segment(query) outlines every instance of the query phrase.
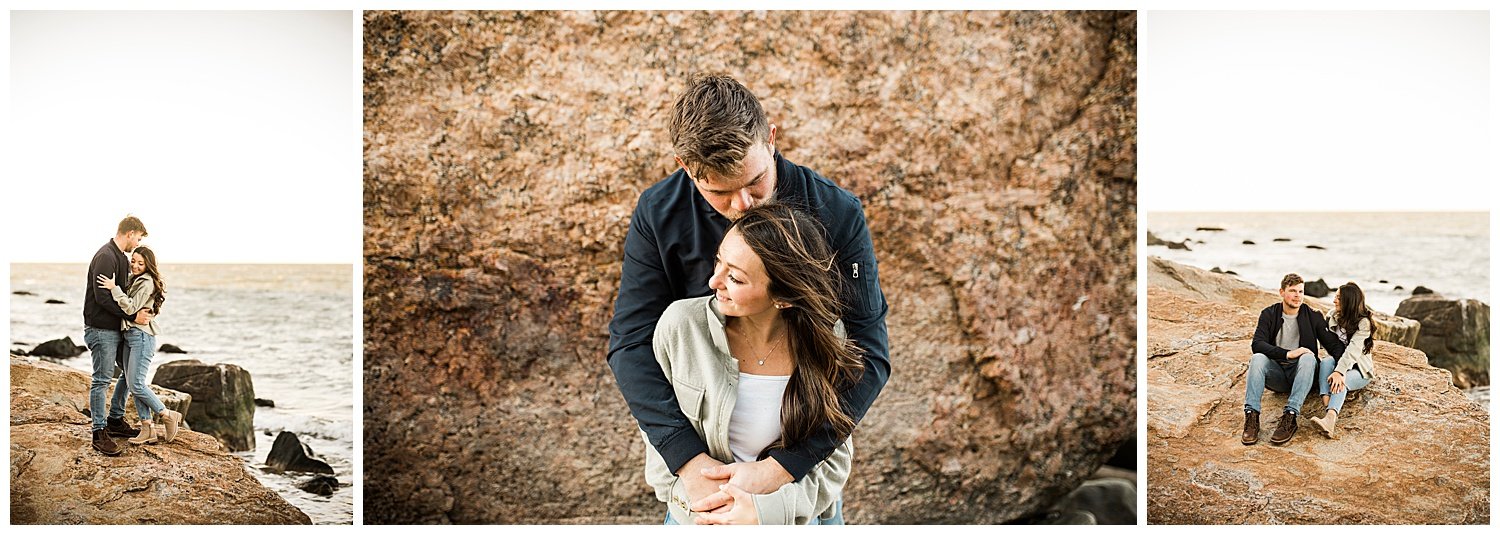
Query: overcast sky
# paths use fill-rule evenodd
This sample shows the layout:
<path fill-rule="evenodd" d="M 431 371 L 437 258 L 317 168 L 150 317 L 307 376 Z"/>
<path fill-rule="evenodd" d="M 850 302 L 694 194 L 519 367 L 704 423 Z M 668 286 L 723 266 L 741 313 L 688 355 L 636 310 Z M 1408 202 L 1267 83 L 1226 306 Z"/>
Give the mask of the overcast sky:
<path fill-rule="evenodd" d="M 10 17 L 10 140 L 5 173 L 6 258 L 19 262 L 86 262 L 128 212 L 141 217 L 151 234 L 143 243 L 153 246 L 163 262 L 358 263 L 361 249 L 361 167 L 352 15 L 347 11 L 318 12 L 11 12 Z"/>
<path fill-rule="evenodd" d="M 1487 12 L 1148 12 L 1141 63 L 1139 123 L 1140 197 L 1145 211 L 1275 211 L 1488 210 L 1493 189 L 1488 183 L 1489 57 Z"/>

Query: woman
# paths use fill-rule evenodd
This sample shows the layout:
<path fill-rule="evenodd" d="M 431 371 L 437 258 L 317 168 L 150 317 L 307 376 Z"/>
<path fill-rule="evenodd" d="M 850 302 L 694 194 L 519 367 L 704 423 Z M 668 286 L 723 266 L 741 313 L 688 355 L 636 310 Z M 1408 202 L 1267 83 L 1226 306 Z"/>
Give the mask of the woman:
<path fill-rule="evenodd" d="M 1374 378 L 1373 351 L 1373 314 L 1367 306 L 1361 289 L 1352 281 L 1339 287 L 1335 300 L 1335 306 L 1328 316 L 1329 328 L 1347 345 L 1341 357 L 1321 359 L 1319 363 L 1319 388 L 1326 407 L 1323 417 L 1310 417 L 1311 421 L 1329 438 L 1334 438 L 1337 421 L 1348 391 L 1364 388 Z"/>
<path fill-rule="evenodd" d="M 837 392 L 858 380 L 864 369 L 858 348 L 844 337 L 838 305 L 839 275 L 833 268 L 834 257 L 816 220 L 785 205 L 770 203 L 748 210 L 729 227 L 721 243 L 709 285 L 715 295 L 678 301 L 669 306 L 658 322 L 653 341 L 656 358 L 673 387 L 681 409 L 708 446 L 710 456 L 724 463 L 757 461 L 771 449 L 800 442 L 828 423 L 846 438 L 855 424 L 841 409 Z M 841 523 L 841 492 L 849 472 L 853 444 L 847 438 L 831 455 L 801 479 L 766 495 L 751 495 L 729 484 L 721 488 L 733 503 L 712 513 L 692 513 L 682 481 L 673 474 L 648 440 L 646 477 L 668 509 L 667 523 L 725 523 L 780 524 Z"/>
<path fill-rule="evenodd" d="M 127 382 L 143 424 L 140 433 L 128 442 L 139 445 L 156 442 L 170 442 L 175 439 L 182 419 L 181 413 L 166 408 L 146 383 L 146 374 L 155 350 L 156 336 L 161 332 L 154 319 L 145 325 L 122 319 L 122 329 L 129 348 L 127 363 Z M 99 286 L 109 290 L 117 303 L 129 317 L 146 308 L 159 316 L 164 299 L 165 285 L 157 267 L 154 251 L 139 245 L 132 255 L 130 265 L 131 278 L 127 290 L 123 291 L 104 275 L 98 277 Z M 165 429 L 162 435 L 157 435 L 151 422 L 153 413 L 161 415 Z"/>

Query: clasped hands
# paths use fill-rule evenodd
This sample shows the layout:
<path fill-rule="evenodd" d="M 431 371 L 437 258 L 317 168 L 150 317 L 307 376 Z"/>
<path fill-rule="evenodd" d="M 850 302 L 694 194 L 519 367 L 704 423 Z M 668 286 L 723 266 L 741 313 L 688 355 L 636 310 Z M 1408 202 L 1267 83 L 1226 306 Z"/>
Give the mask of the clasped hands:
<path fill-rule="evenodd" d="M 154 316 L 150 309 L 143 308 L 136 313 L 132 319 L 133 323 L 144 325 L 150 323 Z M 97 279 L 100 288 L 108 290 L 113 290 L 116 286 L 113 279 L 103 274 L 98 274 Z"/>
<path fill-rule="evenodd" d="M 700 525 L 713 524 L 756 524 L 760 521 L 751 494 L 768 494 L 793 481 L 791 475 L 773 458 L 768 457 L 761 461 L 724 464 L 703 453 L 684 465 L 678 472 L 684 483 L 692 511 L 699 513 L 695 522 Z"/>

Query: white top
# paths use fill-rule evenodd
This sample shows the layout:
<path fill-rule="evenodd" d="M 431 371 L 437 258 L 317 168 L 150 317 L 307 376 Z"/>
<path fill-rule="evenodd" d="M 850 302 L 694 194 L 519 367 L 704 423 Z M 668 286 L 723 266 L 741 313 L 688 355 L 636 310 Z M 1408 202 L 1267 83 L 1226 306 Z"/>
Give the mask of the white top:
<path fill-rule="evenodd" d="M 736 462 L 755 462 L 764 450 L 781 436 L 781 409 L 784 392 L 791 376 L 756 375 L 740 372 L 736 398 L 729 422 L 729 445 Z"/>

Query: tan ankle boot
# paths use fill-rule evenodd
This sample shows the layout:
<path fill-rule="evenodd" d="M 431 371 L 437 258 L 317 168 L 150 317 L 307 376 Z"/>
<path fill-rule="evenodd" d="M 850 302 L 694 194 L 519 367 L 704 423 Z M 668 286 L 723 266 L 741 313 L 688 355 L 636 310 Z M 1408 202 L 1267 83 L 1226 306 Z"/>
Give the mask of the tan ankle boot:
<path fill-rule="evenodd" d="M 128 439 L 129 443 L 135 445 L 143 445 L 156 442 L 159 437 L 155 434 L 155 427 L 151 421 L 143 421 L 140 430 L 139 434 L 135 437 Z"/>
<path fill-rule="evenodd" d="M 1336 426 L 1338 415 L 1337 411 L 1327 410 L 1323 417 L 1310 419 L 1321 432 L 1328 438 L 1335 438 Z"/>
<path fill-rule="evenodd" d="M 179 427 L 183 419 L 183 415 L 179 412 L 167 409 L 160 414 L 165 426 L 163 442 L 170 443 L 175 439 L 179 431 Z"/>

